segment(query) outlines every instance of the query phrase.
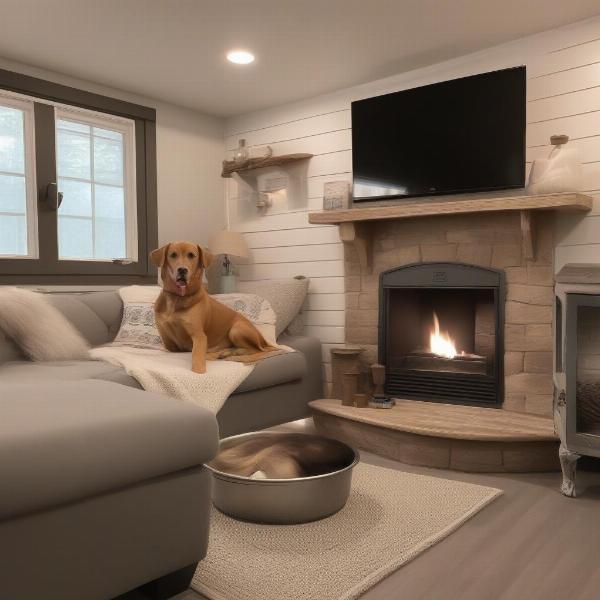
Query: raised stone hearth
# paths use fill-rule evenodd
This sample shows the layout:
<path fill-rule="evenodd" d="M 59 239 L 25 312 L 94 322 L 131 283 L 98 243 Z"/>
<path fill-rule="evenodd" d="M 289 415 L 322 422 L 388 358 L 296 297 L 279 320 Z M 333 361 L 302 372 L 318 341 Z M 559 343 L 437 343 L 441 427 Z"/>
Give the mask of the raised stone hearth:
<path fill-rule="evenodd" d="M 544 417 L 488 408 L 456 406 L 426 402 L 400 400 L 393 409 L 357 408 L 340 405 L 339 401 L 323 399 L 310 402 L 315 424 L 319 432 L 365 450 L 409 464 L 473 472 L 522 472 L 559 470 L 558 450 L 559 442 L 554 432 L 552 420 Z"/>

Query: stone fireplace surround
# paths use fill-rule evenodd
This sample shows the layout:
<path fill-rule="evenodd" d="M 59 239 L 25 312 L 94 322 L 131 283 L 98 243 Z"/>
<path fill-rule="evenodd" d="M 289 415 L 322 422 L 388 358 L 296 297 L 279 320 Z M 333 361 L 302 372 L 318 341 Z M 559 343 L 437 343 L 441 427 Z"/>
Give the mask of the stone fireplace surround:
<path fill-rule="evenodd" d="M 379 277 L 381 272 L 402 265 L 423 262 L 458 262 L 504 270 L 506 276 L 505 343 L 504 369 L 505 387 L 504 409 L 543 415 L 552 415 L 552 353 L 553 345 L 552 326 L 554 293 L 553 258 L 554 251 L 553 232 L 553 213 L 540 213 L 537 218 L 534 256 L 526 259 L 523 254 L 521 220 L 518 212 L 490 212 L 371 222 L 372 270 L 361 266 L 356 247 L 345 243 L 346 342 L 364 347 L 361 358 L 364 368 L 377 361 L 379 298 Z"/>
<path fill-rule="evenodd" d="M 518 196 L 461 196 L 356 205 L 349 209 L 309 213 L 309 222 L 313 224 L 337 224 L 341 239 L 344 243 L 346 344 L 362 346 L 361 361 L 365 372 L 378 358 L 379 278 L 382 272 L 402 265 L 427 262 L 463 263 L 504 270 L 506 283 L 504 342 L 504 396 L 503 409 L 536 415 L 551 416 L 553 409 L 553 384 L 552 371 L 554 292 L 554 218 L 562 212 L 586 213 L 592 209 L 593 198 L 576 192 Z"/>

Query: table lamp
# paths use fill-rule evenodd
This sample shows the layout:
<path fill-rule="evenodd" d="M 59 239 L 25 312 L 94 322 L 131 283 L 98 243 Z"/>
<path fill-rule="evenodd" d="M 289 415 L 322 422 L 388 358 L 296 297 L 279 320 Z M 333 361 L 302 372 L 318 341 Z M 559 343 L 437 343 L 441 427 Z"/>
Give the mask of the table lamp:
<path fill-rule="evenodd" d="M 214 256 L 221 255 L 224 269 L 221 275 L 219 286 L 220 293 L 232 293 L 236 291 L 236 283 L 237 277 L 233 271 L 231 258 L 244 259 L 248 258 L 248 248 L 245 239 L 241 233 L 226 230 L 222 230 L 214 234 L 209 241 L 209 249 Z"/>

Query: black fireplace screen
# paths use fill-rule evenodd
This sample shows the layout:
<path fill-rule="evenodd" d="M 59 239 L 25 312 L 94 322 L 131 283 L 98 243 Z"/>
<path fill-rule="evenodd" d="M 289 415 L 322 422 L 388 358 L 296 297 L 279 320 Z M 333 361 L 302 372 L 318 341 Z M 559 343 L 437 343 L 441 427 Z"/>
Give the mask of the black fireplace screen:
<path fill-rule="evenodd" d="M 379 361 L 386 365 L 386 393 L 394 397 L 467 404 L 496 405 L 503 401 L 503 327 L 504 281 L 502 272 L 470 265 L 450 263 L 421 263 L 398 268 L 382 273 L 380 283 L 380 308 Z"/>

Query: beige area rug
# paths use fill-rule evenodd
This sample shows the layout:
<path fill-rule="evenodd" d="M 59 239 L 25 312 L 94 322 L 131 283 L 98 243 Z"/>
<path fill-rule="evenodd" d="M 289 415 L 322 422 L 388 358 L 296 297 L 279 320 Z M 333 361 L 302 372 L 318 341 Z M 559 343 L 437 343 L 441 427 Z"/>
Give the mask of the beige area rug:
<path fill-rule="evenodd" d="M 329 518 L 309 524 L 285 526 L 256 525 L 233 520 L 213 508 L 208 556 L 200 563 L 191 587 L 213 600 L 336 600 L 356 598 L 389 574 L 450 534 L 503 492 L 498 489 L 360 464 L 354 470 L 353 488 L 347 504 L 341 511 Z"/>

